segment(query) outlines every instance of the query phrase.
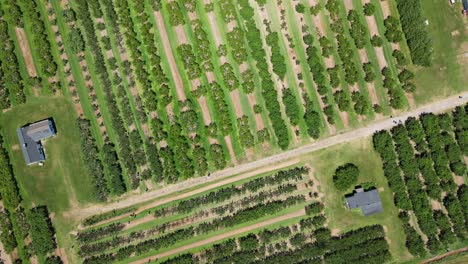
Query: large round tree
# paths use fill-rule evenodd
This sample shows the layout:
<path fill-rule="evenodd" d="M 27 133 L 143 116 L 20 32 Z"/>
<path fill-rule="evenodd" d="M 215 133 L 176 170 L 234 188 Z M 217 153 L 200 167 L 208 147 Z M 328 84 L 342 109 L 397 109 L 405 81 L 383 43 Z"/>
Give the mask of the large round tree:
<path fill-rule="evenodd" d="M 359 175 L 359 170 L 357 166 L 351 163 L 347 163 L 337 168 L 333 177 L 333 181 L 335 185 L 335 186 L 338 190 L 343 191 L 347 189 L 356 183 Z"/>

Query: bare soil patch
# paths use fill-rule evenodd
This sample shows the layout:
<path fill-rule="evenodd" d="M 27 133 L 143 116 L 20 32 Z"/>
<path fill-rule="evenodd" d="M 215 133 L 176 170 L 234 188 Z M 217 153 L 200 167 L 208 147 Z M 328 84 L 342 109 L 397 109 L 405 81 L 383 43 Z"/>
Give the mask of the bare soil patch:
<path fill-rule="evenodd" d="M 227 25 L 228 31 L 228 32 L 232 31 L 237 25 L 237 21 L 235 20 L 230 21 Z"/>
<path fill-rule="evenodd" d="M 464 179 L 463 177 L 454 175 L 454 182 L 459 186 L 464 184 Z"/>
<path fill-rule="evenodd" d="M 15 28 L 15 31 L 18 42 L 19 43 L 21 52 L 25 62 L 28 74 L 32 77 L 36 77 L 37 76 L 37 72 L 34 63 L 30 48 L 28 42 L 26 35 L 26 34 L 23 28 Z"/>
<path fill-rule="evenodd" d="M 385 18 L 386 18 L 391 15 L 391 12 L 388 1 L 379 1 L 381 6 L 384 17 Z"/>
<path fill-rule="evenodd" d="M 353 4 L 352 0 L 344 0 L 344 4 L 347 12 L 348 12 L 353 9 Z"/>
<path fill-rule="evenodd" d="M 178 39 L 179 44 L 187 44 L 188 42 L 184 29 L 185 28 L 181 25 L 179 25 L 175 27 L 175 31 Z"/>
<path fill-rule="evenodd" d="M 244 115 L 241 104 L 240 99 L 239 91 L 240 90 L 236 89 L 232 91 L 231 91 L 230 95 L 235 109 L 236 116 L 239 118 L 243 116 Z"/>
<path fill-rule="evenodd" d="M 213 243 L 242 233 L 247 232 L 264 227 L 280 222 L 293 218 L 298 217 L 305 215 L 305 210 L 301 210 L 293 212 L 274 218 L 266 220 L 262 222 L 252 225 L 244 227 L 218 235 L 193 243 L 179 247 L 175 249 L 160 253 L 154 256 L 139 260 L 131 263 L 136 264 L 142 264 L 161 258 L 169 256 L 185 251 L 205 245 Z"/>
<path fill-rule="evenodd" d="M 412 93 L 406 93 L 406 94 L 410 108 L 413 109 L 416 107 L 416 103 L 414 99 L 414 94 Z"/>
<path fill-rule="evenodd" d="M 200 78 L 196 78 L 196 79 L 191 80 L 191 90 L 195 90 L 201 85 L 201 81 Z"/>
<path fill-rule="evenodd" d="M 313 16 L 312 18 L 314 26 L 315 25 L 317 33 L 321 36 L 325 36 L 326 34 L 325 25 L 325 21 L 324 23 L 323 18 L 321 13 L 320 12 L 317 16 Z"/>
<path fill-rule="evenodd" d="M 439 201 L 431 199 L 431 203 L 433 211 L 434 210 L 441 210 L 442 208 L 442 207 Z"/>
<path fill-rule="evenodd" d="M 150 129 L 149 128 L 148 123 L 144 123 L 143 125 L 142 123 L 142 128 L 144 133 L 147 138 L 150 138 L 152 136 L 151 133 Z"/>
<path fill-rule="evenodd" d="M 380 69 L 382 69 L 387 66 L 387 62 L 385 58 L 384 52 L 382 47 L 375 47 L 374 49 L 376 53 L 378 62 Z"/>
<path fill-rule="evenodd" d="M 203 95 L 202 97 L 198 98 L 198 102 L 201 108 L 203 114 L 203 118 L 205 125 L 209 125 L 211 122 L 211 118 L 207 104 L 206 99 Z"/>
<path fill-rule="evenodd" d="M 222 44 L 221 34 L 220 34 L 216 20 L 214 12 L 210 12 L 209 14 L 208 12 L 208 17 L 210 22 L 211 28 L 212 31 L 215 38 L 216 46 L 218 46 Z"/>
<path fill-rule="evenodd" d="M 167 57 L 168 62 L 170 66 L 171 72 L 175 82 L 176 90 L 179 100 L 184 101 L 186 100 L 186 97 L 184 89 L 182 80 L 175 61 L 173 53 L 167 33 L 164 25 L 162 16 L 161 16 L 160 12 L 153 12 L 156 19 L 158 30 L 160 34 L 164 49 L 164 51 Z"/>
<path fill-rule="evenodd" d="M 232 143 L 231 138 L 231 136 L 227 135 L 229 136 L 225 136 L 224 139 L 226 143 L 231 159 L 233 164 L 237 165 L 238 162 L 237 161 L 236 157 Z"/>
<path fill-rule="evenodd" d="M 211 83 L 215 81 L 215 77 L 213 72 L 211 70 L 210 72 L 206 72 L 206 76 L 209 83 Z"/>
<path fill-rule="evenodd" d="M 371 83 L 367 83 L 367 85 L 370 96 L 371 101 L 373 105 L 376 104 L 380 103 L 379 102 L 378 98 L 376 94 L 375 84 L 372 81 Z"/>
<path fill-rule="evenodd" d="M 349 114 L 350 113 L 346 112 L 339 111 L 339 114 L 342 121 L 345 127 L 349 127 Z"/>

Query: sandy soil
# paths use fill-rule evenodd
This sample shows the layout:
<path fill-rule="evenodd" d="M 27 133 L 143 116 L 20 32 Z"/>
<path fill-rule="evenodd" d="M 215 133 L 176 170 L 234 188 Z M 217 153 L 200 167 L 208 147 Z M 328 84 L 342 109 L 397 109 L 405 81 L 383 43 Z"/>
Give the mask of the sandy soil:
<path fill-rule="evenodd" d="M 201 82 L 200 78 L 196 78 L 196 79 L 191 80 L 191 91 L 195 90 L 200 86 Z"/>
<path fill-rule="evenodd" d="M 184 29 L 185 28 L 181 25 L 177 25 L 179 26 L 174 27 L 178 40 L 179 45 L 183 44 L 187 44 L 188 42 Z"/>
<path fill-rule="evenodd" d="M 177 68 L 172 49 L 167 34 L 163 21 L 163 19 L 160 12 L 154 12 L 155 20 L 156 18 L 157 25 L 161 38 L 164 47 L 164 51 L 167 57 L 168 62 L 170 66 L 171 72 L 175 82 L 176 90 L 179 100 L 184 101 L 186 100 L 186 97 L 184 89 L 182 80 L 179 72 Z"/>
<path fill-rule="evenodd" d="M 271 225 L 280 222 L 293 218 L 298 217 L 305 215 L 305 210 L 301 210 L 293 212 L 274 218 L 266 220 L 265 221 L 231 231 L 218 235 L 199 241 L 164 252 L 151 257 L 132 262 L 134 264 L 143 264 L 156 259 L 169 256 L 185 251 L 205 245 L 209 244 L 234 236 L 257 229 Z"/>
<path fill-rule="evenodd" d="M 325 36 L 326 34 L 325 25 L 321 13 L 320 13 L 316 16 L 312 16 L 312 20 L 314 25 L 315 25 L 317 33 L 321 36 Z"/>
<path fill-rule="evenodd" d="M 405 93 L 407 97 L 409 104 L 410 108 L 413 109 L 416 107 L 416 103 L 414 98 L 414 94 L 412 93 Z"/>
<path fill-rule="evenodd" d="M 382 47 L 376 47 L 374 48 L 376 53 L 378 62 L 380 69 L 382 69 L 387 66 L 387 63 L 385 57 L 384 52 Z"/>
<path fill-rule="evenodd" d="M 166 203 L 172 201 L 186 197 L 227 184 L 232 180 L 230 183 L 272 170 L 292 165 L 300 161 L 300 157 L 309 153 L 333 146 L 373 135 L 377 131 L 390 128 L 394 126 L 393 121 L 397 119 L 404 122 L 407 118 L 417 116 L 425 112 L 432 112 L 436 113 L 443 112 L 454 107 L 468 103 L 468 91 L 439 101 L 428 104 L 408 112 L 402 113 L 398 116 L 381 120 L 375 120 L 363 127 L 322 139 L 302 146 L 251 162 L 228 168 L 212 173 L 210 178 L 204 177 L 193 178 L 179 183 L 165 186 L 164 188 L 141 194 L 133 195 L 131 194 L 122 196 L 122 200 L 104 205 L 100 204 L 91 205 L 85 208 L 79 208 L 64 213 L 64 216 L 68 218 L 82 219 L 91 215 L 102 213 L 148 201 L 163 196 L 179 192 L 187 188 L 191 188 L 238 174 L 243 174 L 238 176 L 230 178 L 221 183 L 221 182 L 211 185 L 183 194 L 170 197 L 166 199 Z M 248 173 L 254 173 L 248 177 Z M 163 204 L 159 200 L 158 204 Z M 462 96 L 461 100 L 458 96 Z"/>
<path fill-rule="evenodd" d="M 339 113 L 339 114 L 345 128 L 349 127 L 349 113 L 347 112 L 343 112 L 339 110 L 338 109 Z"/>
<path fill-rule="evenodd" d="M 245 114 L 243 112 L 241 103 L 240 98 L 239 90 L 238 89 L 234 89 L 236 90 L 231 91 L 230 95 L 235 109 L 235 111 L 237 118 L 241 117 Z"/>
<path fill-rule="evenodd" d="M 0 257 L 4 262 L 6 264 L 12 264 L 12 260 L 10 255 L 6 252 L 2 243 L 0 241 Z"/>
<path fill-rule="evenodd" d="M 20 48 L 22 54 L 25 62 L 28 74 L 32 77 L 36 77 L 37 76 L 37 72 L 34 63 L 30 48 L 27 39 L 26 34 L 23 28 L 15 28 L 16 35 Z"/>
<path fill-rule="evenodd" d="M 388 1 L 380 1 L 380 3 L 382 10 L 384 18 L 386 18 L 391 15 L 391 13 Z"/>
<path fill-rule="evenodd" d="M 148 123 L 144 123 L 143 125 L 142 123 L 142 128 L 144 133 L 147 138 L 150 138 L 152 136 L 151 133 L 150 129 L 149 128 Z"/>
<path fill-rule="evenodd" d="M 67 264 L 69 263 L 68 258 L 66 254 L 66 252 L 64 248 L 56 248 L 55 251 L 55 255 L 59 256 L 61 259 L 63 263 L 63 264 Z"/>
<path fill-rule="evenodd" d="M 229 136 L 225 136 L 224 139 L 225 141 L 233 164 L 236 165 L 238 164 L 234 150 L 231 139 L 231 136 L 227 135 Z"/>
<path fill-rule="evenodd" d="M 431 199 L 431 203 L 433 211 L 434 210 L 441 210 L 442 208 L 442 207 L 439 201 Z"/>
<path fill-rule="evenodd" d="M 209 14 L 208 12 L 208 17 L 210 22 L 211 28 L 212 31 L 215 38 L 216 45 L 217 47 L 222 44 L 221 34 L 220 34 L 216 20 L 214 12 L 210 12 Z"/>
<path fill-rule="evenodd" d="M 237 21 L 235 20 L 230 21 L 227 25 L 228 31 L 229 32 L 231 32 L 237 25 Z"/>
<path fill-rule="evenodd" d="M 198 98 L 198 102 L 201 108 L 203 114 L 203 118 L 205 125 L 209 125 L 211 122 L 211 118 L 207 104 L 206 99 L 203 95 L 202 97 Z"/>
<path fill-rule="evenodd" d="M 247 62 L 243 62 L 240 66 L 239 64 L 239 69 L 241 73 L 245 72 L 248 68 L 248 66 Z"/>
<path fill-rule="evenodd" d="M 376 94 L 376 90 L 375 85 L 372 81 L 371 83 L 367 83 L 368 90 L 370 95 L 371 102 L 374 106 L 374 104 L 379 104 L 379 102 L 378 98 Z"/>
<path fill-rule="evenodd" d="M 464 184 L 464 179 L 463 177 L 454 175 L 454 182 L 459 186 Z"/>
<path fill-rule="evenodd" d="M 255 114 L 255 119 L 257 130 L 258 131 L 262 130 L 266 127 L 265 126 L 263 122 L 263 119 L 261 115 L 262 114 Z M 252 108 L 253 110 L 253 107 L 256 103 L 256 98 L 254 94 L 250 94 L 249 93 L 248 98 L 250 105 Z"/>
<path fill-rule="evenodd" d="M 344 3 L 347 13 L 351 10 L 353 9 L 353 1 L 351 0 L 344 0 Z"/>
<path fill-rule="evenodd" d="M 215 77 L 213 72 L 209 71 L 211 72 L 206 72 L 206 76 L 209 83 L 211 83 L 215 81 Z"/>

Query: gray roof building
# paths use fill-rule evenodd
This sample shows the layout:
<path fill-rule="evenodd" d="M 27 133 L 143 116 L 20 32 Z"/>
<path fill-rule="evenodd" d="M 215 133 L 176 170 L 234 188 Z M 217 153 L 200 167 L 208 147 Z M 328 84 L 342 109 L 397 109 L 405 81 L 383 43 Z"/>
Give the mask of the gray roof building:
<path fill-rule="evenodd" d="M 360 208 L 364 215 L 370 215 L 382 212 L 383 210 L 382 204 L 377 190 L 376 189 L 365 191 L 361 188 L 358 188 L 352 196 L 346 197 L 346 203 L 347 207 L 351 209 Z"/>
<path fill-rule="evenodd" d="M 45 155 L 41 140 L 51 137 L 56 135 L 56 130 L 52 119 L 46 119 L 41 121 L 40 121 L 26 125 L 17 129 L 17 133 L 19 141 L 23 154 L 26 164 L 28 165 L 44 161 L 45 159 Z"/>

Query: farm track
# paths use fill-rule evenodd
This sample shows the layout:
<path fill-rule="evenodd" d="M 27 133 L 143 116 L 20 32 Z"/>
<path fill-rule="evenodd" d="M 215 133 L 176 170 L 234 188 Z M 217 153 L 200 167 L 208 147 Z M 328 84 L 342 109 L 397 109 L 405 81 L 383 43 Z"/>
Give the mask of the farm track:
<path fill-rule="evenodd" d="M 452 251 L 446 253 L 435 257 L 425 261 L 421 262 L 421 264 L 426 264 L 435 262 L 441 260 L 450 256 L 456 255 L 461 253 L 466 252 L 468 251 L 468 247 L 465 247 L 460 249 Z"/>
<path fill-rule="evenodd" d="M 186 193 L 180 194 L 157 201 L 139 208 L 137 212 L 165 203 L 188 197 L 220 186 L 244 179 L 266 172 L 292 165 L 300 161 L 300 157 L 307 154 L 339 144 L 370 136 L 377 131 L 388 129 L 394 126 L 397 121 L 403 121 L 410 117 L 419 115 L 426 112 L 442 112 L 464 104 L 468 103 L 468 92 L 450 97 L 446 99 L 431 103 L 408 112 L 404 112 L 398 116 L 374 121 L 364 127 L 349 131 L 308 144 L 301 147 L 284 152 L 252 162 L 243 164 L 212 173 L 210 177 L 201 177 L 192 179 L 182 182 L 167 186 L 160 190 L 151 191 L 144 194 L 128 196 L 121 200 L 105 205 L 93 205 L 85 208 L 81 208 L 66 212 L 65 217 L 80 220 L 93 215 L 150 201 L 159 197 L 177 193 L 189 188 L 192 188 L 229 177 L 233 175 L 245 173 L 245 174 L 227 179 Z M 111 222 L 126 216 L 120 216 L 104 222 Z"/>
<path fill-rule="evenodd" d="M 293 218 L 300 217 L 305 215 L 305 210 L 304 209 L 297 211 L 286 214 L 275 218 L 269 219 L 259 223 L 241 228 L 228 232 L 208 238 L 203 240 L 179 247 L 153 256 L 136 261 L 130 263 L 134 264 L 140 264 L 147 263 L 154 259 L 158 259 L 176 254 L 185 251 L 199 247 L 219 241 L 237 235 L 257 229 L 271 225 L 280 222 Z"/>
<path fill-rule="evenodd" d="M 182 79 L 178 70 L 174 56 L 174 51 L 172 51 L 171 45 L 168 37 L 163 18 L 160 12 L 154 12 L 154 15 L 161 38 L 164 49 L 165 55 L 166 53 L 168 64 L 169 62 L 171 72 L 173 77 L 176 88 L 177 95 L 179 100 L 184 101 L 186 100 L 186 97 L 183 84 Z"/>
<path fill-rule="evenodd" d="M 33 59 L 30 47 L 27 39 L 26 34 L 23 28 L 18 28 L 18 26 L 15 30 L 16 35 L 20 48 L 23 57 L 26 65 L 27 71 L 30 77 L 35 77 L 37 76 L 37 72 Z"/>

